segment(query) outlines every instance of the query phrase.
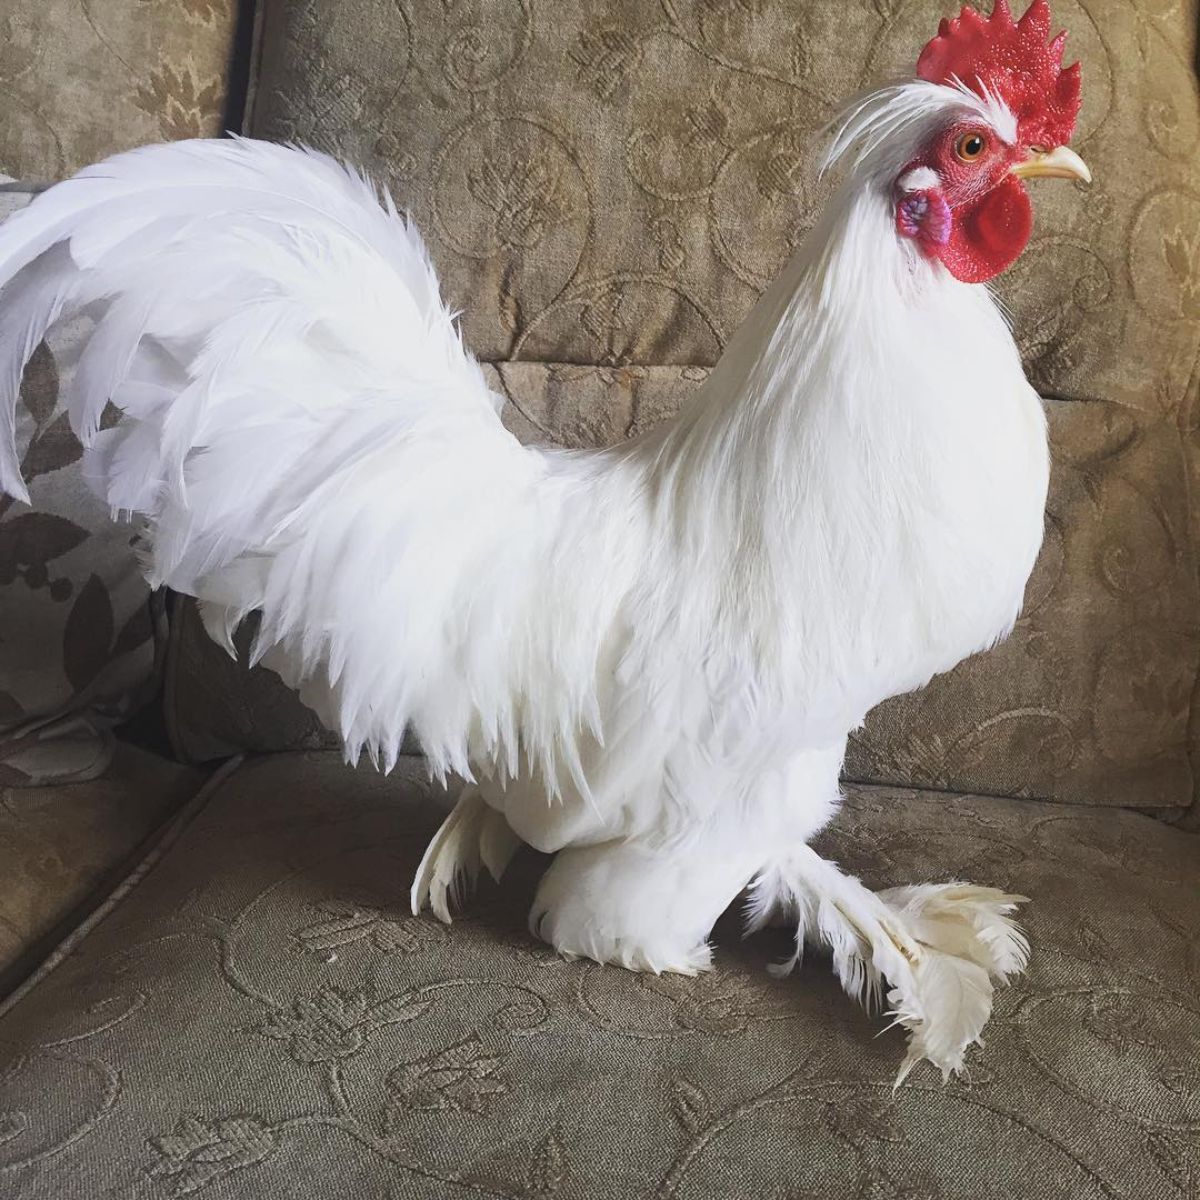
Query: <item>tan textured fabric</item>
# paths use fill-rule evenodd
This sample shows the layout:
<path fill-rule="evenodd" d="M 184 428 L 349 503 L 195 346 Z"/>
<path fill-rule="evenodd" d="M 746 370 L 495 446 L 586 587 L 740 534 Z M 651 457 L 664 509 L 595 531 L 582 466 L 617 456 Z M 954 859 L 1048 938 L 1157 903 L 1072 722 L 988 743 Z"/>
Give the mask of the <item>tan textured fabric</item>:
<path fill-rule="evenodd" d="M 6 0 L 0 11 L 0 169 L 12 177 L 53 181 L 116 151 L 150 142 L 220 134 L 237 14 L 238 0 Z"/>
<path fill-rule="evenodd" d="M 902 1042 L 841 995 L 820 956 L 787 981 L 771 979 L 764 967 L 788 946 L 782 931 L 741 942 L 733 919 L 721 926 L 716 970 L 695 980 L 647 976 L 557 958 L 523 929 L 538 861 L 519 859 L 511 881 L 476 898 L 450 929 L 406 914 L 407 881 L 435 820 L 399 778 L 348 772 L 330 754 L 263 759 L 235 772 L 157 864 L 57 966 L 0 1019 L 0 1187 L 7 1200 L 126 1194 L 148 1197 L 442 1197 L 682 1198 L 1040 1200 L 1175 1200 L 1195 1193 L 1200 1112 L 1200 966 L 1194 934 L 1200 915 L 1195 839 L 1130 813 L 1071 810 L 1028 802 L 932 797 L 873 788 L 857 790 L 825 848 L 878 884 L 958 873 L 1032 894 L 1027 921 L 1036 948 L 1029 978 L 1003 995 L 984 1050 L 971 1056 L 972 1079 L 943 1088 L 928 1069 L 891 1094 Z"/>
<path fill-rule="evenodd" d="M 89 903 L 97 901 L 116 882 L 135 850 L 165 819 L 171 811 L 199 789 L 204 774 L 121 743 L 102 779 L 43 787 L 6 786 L 0 789 L 0 996 L 6 993 L 36 962 L 56 936 L 62 936 Z"/>
<path fill-rule="evenodd" d="M 1166 423 L 1113 403 L 1047 403 L 1055 464 L 1045 546 L 1028 591 L 1024 613 L 1009 641 L 936 680 L 922 692 L 881 705 L 851 744 L 846 771 L 853 779 L 938 788 L 1057 798 L 1075 803 L 1176 808 L 1190 804 L 1189 724 L 1200 649 L 1194 629 L 1200 602 L 1179 433 Z M 578 446 L 606 444 L 642 430 L 675 411 L 707 374 L 703 368 L 616 368 L 510 363 L 488 368 L 491 385 L 506 398 L 505 420 L 522 438 Z M 198 762 L 243 750 L 310 748 L 323 742 L 320 726 L 272 674 L 240 668 L 209 642 L 193 612 L 176 624 L 170 697 L 177 750 Z"/>
<path fill-rule="evenodd" d="M 166 633 L 160 605 L 153 603 L 133 552 L 134 528 L 112 523 L 107 509 L 84 480 L 80 463 L 82 451 L 61 401 L 91 324 L 83 317 L 59 329 L 35 353 L 26 372 L 17 407 L 16 432 L 23 474 L 31 492 L 31 507 L 0 495 L 0 785 L 87 778 L 100 774 L 112 749 L 108 726 L 126 715 L 157 688 L 158 661 Z M 31 196 L 27 190 L 0 191 L 0 216 L 24 206 Z"/>

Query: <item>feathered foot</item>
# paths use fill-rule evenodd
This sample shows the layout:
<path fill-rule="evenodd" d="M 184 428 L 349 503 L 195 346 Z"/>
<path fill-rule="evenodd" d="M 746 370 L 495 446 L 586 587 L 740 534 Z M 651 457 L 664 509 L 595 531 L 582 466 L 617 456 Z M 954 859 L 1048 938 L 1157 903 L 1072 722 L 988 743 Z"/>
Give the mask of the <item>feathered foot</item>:
<path fill-rule="evenodd" d="M 885 978 L 890 1016 L 908 1031 L 908 1050 L 895 1082 L 898 1087 L 916 1063 L 926 1058 L 942 1071 L 943 1080 L 962 1070 L 965 1050 L 979 1039 L 992 1008 L 993 984 L 1003 984 L 1026 967 L 1029 944 L 1010 915 L 1027 898 L 963 883 L 896 888 L 874 893 L 805 846 L 757 878 L 751 892 L 746 928 L 751 931 L 767 923 L 783 906 L 798 923 L 795 955 L 777 969 L 784 975 L 800 961 L 805 940 L 811 938 L 831 948 L 834 968 L 845 990 L 871 1007 L 879 1003 Z"/>
<path fill-rule="evenodd" d="M 635 840 L 619 840 L 591 846 L 571 847 L 559 852 L 543 878 L 530 915 L 531 930 L 562 953 L 642 971 L 695 975 L 712 965 L 708 935 L 723 910 L 734 900 L 754 871 L 753 860 L 732 850 L 728 836 L 698 836 L 684 845 L 668 848 L 647 845 Z"/>
<path fill-rule="evenodd" d="M 450 905 L 461 899 L 464 877 L 473 888 L 482 863 L 498 883 L 521 841 L 508 825 L 502 814 L 488 806 L 474 787 L 467 787 L 431 841 L 416 871 L 410 894 L 412 913 L 417 916 L 428 905 L 440 920 L 451 924 Z"/>

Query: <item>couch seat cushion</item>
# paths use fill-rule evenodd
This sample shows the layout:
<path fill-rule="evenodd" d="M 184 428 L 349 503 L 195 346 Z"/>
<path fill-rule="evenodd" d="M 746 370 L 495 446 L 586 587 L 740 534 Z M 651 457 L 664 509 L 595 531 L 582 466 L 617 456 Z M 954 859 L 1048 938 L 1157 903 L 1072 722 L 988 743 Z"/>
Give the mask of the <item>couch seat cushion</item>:
<path fill-rule="evenodd" d="M 973 1053 L 971 1078 L 943 1087 L 929 1068 L 892 1095 L 902 1040 L 844 998 L 818 955 L 789 980 L 772 979 L 764 967 L 788 948 L 782 931 L 740 941 L 733 913 L 718 928 L 717 969 L 701 978 L 651 977 L 559 958 L 525 932 L 524 916 L 541 862 L 529 854 L 500 889 L 483 888 L 451 928 L 407 914 L 408 880 L 438 816 L 415 760 L 385 779 L 316 752 L 259 759 L 234 771 L 174 831 L 152 867 L 0 1017 L 0 1177 L 7 1200 L 87 1195 L 254 1197 L 807 1197 L 1182 1197 L 1197 1180 L 1200 1119 L 1200 898 L 1195 837 L 1132 813 L 856 787 L 824 847 L 874 884 L 960 876 L 1025 892 L 1035 953 L 1028 977 L 1001 997 L 985 1050 Z"/>
<path fill-rule="evenodd" d="M 197 792 L 206 774 L 120 742 L 102 778 L 36 787 L 0 787 L 0 996 L 16 984 L 91 902 L 103 897 L 129 865 L 141 846 L 175 809 Z"/>

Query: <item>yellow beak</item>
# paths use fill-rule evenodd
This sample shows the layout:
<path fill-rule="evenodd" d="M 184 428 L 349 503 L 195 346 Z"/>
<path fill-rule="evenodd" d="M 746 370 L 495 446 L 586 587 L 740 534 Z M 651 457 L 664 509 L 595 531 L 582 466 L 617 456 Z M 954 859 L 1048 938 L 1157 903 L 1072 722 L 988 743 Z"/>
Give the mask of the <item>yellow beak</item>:
<path fill-rule="evenodd" d="M 1079 179 L 1086 183 L 1091 183 L 1091 172 L 1080 156 L 1064 144 L 1050 151 L 1031 150 L 1027 158 L 1011 167 L 1009 172 L 1021 178 L 1043 178 L 1047 177 Z"/>

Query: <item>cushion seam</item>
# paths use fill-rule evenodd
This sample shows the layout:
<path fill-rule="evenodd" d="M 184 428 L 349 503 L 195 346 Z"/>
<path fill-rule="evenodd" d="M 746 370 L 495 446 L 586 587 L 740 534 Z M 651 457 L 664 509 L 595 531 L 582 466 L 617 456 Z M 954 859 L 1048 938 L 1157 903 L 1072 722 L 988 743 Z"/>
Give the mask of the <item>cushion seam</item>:
<path fill-rule="evenodd" d="M 237 132 L 246 137 L 253 137 L 254 117 L 258 96 L 265 42 L 266 0 L 248 0 L 253 10 L 249 39 L 248 62 L 240 121 Z"/>
<path fill-rule="evenodd" d="M 1198 667 L 1189 698 L 1188 720 L 1185 733 L 1187 757 L 1192 777 L 1192 798 L 1190 804 L 1182 808 L 1180 818 L 1191 826 L 1200 812 L 1200 732 L 1200 662 Z M 1195 488 L 1187 452 L 1188 446 L 1183 427 L 1178 430 L 1180 445 L 1184 500 L 1187 512 L 1187 543 L 1191 559 L 1193 579 L 1200 585 L 1200 559 L 1196 552 L 1197 512 Z M 1195 357 L 1187 390 L 1189 394 L 1200 387 L 1200 340 L 1198 338 Z"/>
<path fill-rule="evenodd" d="M 0 1021 L 23 998 L 50 976 L 108 916 L 114 913 L 171 848 L 224 784 L 242 764 L 244 756 L 238 756 L 221 765 L 196 793 L 163 828 L 148 850 L 99 905 L 64 937 L 41 964 L 33 971 L 0 1003 Z"/>

